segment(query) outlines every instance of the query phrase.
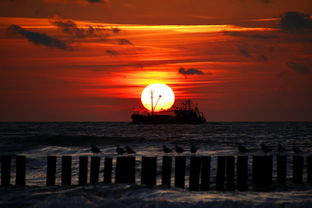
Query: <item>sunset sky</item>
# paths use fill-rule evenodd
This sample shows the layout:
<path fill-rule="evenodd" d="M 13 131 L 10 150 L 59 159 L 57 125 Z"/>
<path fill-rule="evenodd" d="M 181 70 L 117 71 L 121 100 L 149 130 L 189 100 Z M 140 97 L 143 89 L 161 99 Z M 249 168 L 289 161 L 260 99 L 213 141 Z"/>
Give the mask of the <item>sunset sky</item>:
<path fill-rule="evenodd" d="M 177 105 L 187 98 L 196 102 L 208 121 L 312 121 L 312 0 L 304 0 L 161 0 L 155 1 L 139 0 L 0 0 L 0 121 L 129 121 L 133 111 L 142 108 L 140 94 L 146 85 L 157 82 L 169 85 L 175 93 Z"/>

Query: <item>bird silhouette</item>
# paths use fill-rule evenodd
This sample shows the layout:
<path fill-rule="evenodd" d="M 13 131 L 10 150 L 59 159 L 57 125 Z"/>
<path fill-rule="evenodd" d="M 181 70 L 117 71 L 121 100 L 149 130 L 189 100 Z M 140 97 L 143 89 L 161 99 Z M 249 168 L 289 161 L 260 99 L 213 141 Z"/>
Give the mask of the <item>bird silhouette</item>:
<path fill-rule="evenodd" d="M 190 145 L 190 152 L 192 153 L 196 153 L 197 152 L 197 148 L 192 142 Z"/>
<path fill-rule="evenodd" d="M 163 152 L 166 153 L 171 153 L 172 151 L 172 149 L 171 149 L 165 145 L 163 145 Z"/>
<path fill-rule="evenodd" d="M 118 155 L 121 155 L 125 153 L 125 150 L 118 145 L 117 144 L 116 151 Z"/>
<path fill-rule="evenodd" d="M 285 147 L 281 144 L 279 142 L 278 146 L 277 150 L 279 151 L 277 152 L 285 152 L 286 151 Z"/>
<path fill-rule="evenodd" d="M 175 149 L 177 153 L 183 153 L 185 150 L 181 147 L 177 145 L 175 145 Z"/>
<path fill-rule="evenodd" d="M 125 148 L 126 148 L 126 152 L 129 154 L 135 154 L 136 153 L 132 148 L 127 145 Z"/>
<path fill-rule="evenodd" d="M 241 153 L 246 153 L 250 151 L 244 146 L 240 144 L 238 144 L 238 151 Z"/>
<path fill-rule="evenodd" d="M 265 153 L 271 152 L 272 150 L 272 149 L 263 143 L 261 143 L 261 150 Z"/>
<path fill-rule="evenodd" d="M 91 151 L 96 154 L 101 152 L 99 148 L 92 144 L 91 147 Z"/>
<path fill-rule="evenodd" d="M 295 154 L 296 153 L 300 153 L 303 151 L 294 143 L 293 142 L 293 147 L 292 148 Z"/>

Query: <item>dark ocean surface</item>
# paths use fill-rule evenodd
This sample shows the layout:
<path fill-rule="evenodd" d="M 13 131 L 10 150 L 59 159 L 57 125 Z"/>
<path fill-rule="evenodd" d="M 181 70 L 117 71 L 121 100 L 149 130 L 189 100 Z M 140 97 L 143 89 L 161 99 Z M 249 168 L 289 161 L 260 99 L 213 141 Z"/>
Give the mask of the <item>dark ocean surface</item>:
<path fill-rule="evenodd" d="M 12 122 L 8 123 L 0 123 L 0 155 L 25 155 L 27 159 L 27 188 L 0 188 L 0 207 L 171 207 L 312 207 L 312 185 L 297 186 L 291 185 L 288 189 L 277 187 L 271 192 L 256 192 L 252 191 L 242 192 L 218 192 L 214 191 L 204 192 L 193 192 L 186 190 L 159 186 L 160 182 L 160 175 L 157 179 L 158 186 L 153 188 L 136 185 L 120 185 L 116 184 L 108 185 L 102 184 L 95 186 L 45 187 L 45 174 L 46 156 L 51 155 L 61 156 L 66 155 L 73 155 L 73 184 L 77 184 L 78 176 L 78 157 L 82 155 L 93 155 L 90 145 L 96 145 L 102 151 L 98 155 L 102 157 L 118 157 L 115 151 L 117 143 L 122 146 L 129 145 L 136 151 L 137 166 L 140 166 L 141 156 L 157 156 L 159 164 L 163 155 L 162 148 L 163 144 L 173 149 L 176 143 L 187 151 L 182 154 L 188 158 L 192 155 L 189 151 L 190 143 L 195 144 L 198 148 L 197 155 L 212 155 L 212 164 L 211 175 L 215 176 L 216 156 L 221 155 L 242 155 L 238 151 L 237 144 L 242 144 L 251 151 L 243 155 L 264 155 L 260 148 L 260 144 L 264 143 L 271 148 L 273 157 L 279 154 L 284 154 L 289 158 L 288 167 L 289 171 L 287 177 L 291 179 L 292 157 L 293 153 L 292 146 L 294 142 L 302 151 L 301 155 L 306 156 L 312 153 L 312 122 L 219 122 L 200 125 L 137 125 L 123 122 L 119 123 L 99 122 L 33 122 L 23 123 Z M 277 144 L 282 144 L 286 149 L 286 153 L 277 153 Z M 140 174 L 138 170 L 136 181 L 140 183 Z M 104 168 L 102 161 L 100 171 Z M 170 153 L 171 157 L 178 154 Z M 57 179 L 57 185 L 61 181 Z M 187 162 L 187 172 L 189 166 Z"/>

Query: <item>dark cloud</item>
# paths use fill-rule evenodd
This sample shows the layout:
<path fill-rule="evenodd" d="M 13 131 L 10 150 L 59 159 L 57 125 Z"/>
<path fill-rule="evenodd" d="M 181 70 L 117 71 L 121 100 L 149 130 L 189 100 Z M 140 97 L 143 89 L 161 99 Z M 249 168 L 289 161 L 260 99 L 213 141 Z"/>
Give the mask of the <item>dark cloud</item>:
<path fill-rule="evenodd" d="M 288 12 L 284 14 L 283 14 L 281 18 L 280 26 L 282 30 L 292 32 L 297 32 L 312 31 L 312 20 L 308 14 L 306 14 L 298 12 Z"/>
<path fill-rule="evenodd" d="M 289 68 L 290 68 L 294 71 L 301 74 L 309 74 L 311 72 L 309 68 L 306 66 L 305 65 L 294 62 L 288 62 L 287 64 Z"/>
<path fill-rule="evenodd" d="M 88 29 L 79 28 L 74 22 L 70 20 L 65 20 L 60 19 L 52 21 L 52 25 L 53 24 L 59 28 L 65 33 L 69 34 L 73 37 L 78 38 L 84 38 L 92 36 L 94 36 L 96 31 L 92 26 L 88 26 Z"/>
<path fill-rule="evenodd" d="M 258 60 L 263 62 L 268 61 L 268 57 L 264 55 L 262 55 L 258 57 Z"/>
<path fill-rule="evenodd" d="M 251 55 L 249 50 L 244 48 L 242 48 L 239 50 L 239 54 L 240 54 L 246 57 L 250 58 L 253 56 Z"/>
<path fill-rule="evenodd" d="M 133 45 L 132 42 L 128 41 L 130 40 L 124 39 L 119 39 L 118 41 L 119 45 Z"/>
<path fill-rule="evenodd" d="M 106 50 L 106 53 L 111 54 L 109 55 L 115 56 L 119 55 L 118 51 L 112 50 Z"/>
<path fill-rule="evenodd" d="M 90 25 L 85 25 L 88 27 L 86 28 L 79 28 L 75 22 L 71 20 L 57 18 L 53 20 L 52 19 L 51 23 L 60 29 L 65 33 L 69 35 L 74 38 L 78 38 L 97 37 L 97 36 L 101 37 L 105 37 L 109 36 L 109 34 L 104 32 L 119 33 L 121 29 L 112 27 L 110 28 L 106 28 L 102 25 L 98 25 L 94 27 Z"/>
<path fill-rule="evenodd" d="M 43 33 L 35 32 L 30 31 L 22 28 L 22 27 L 13 24 L 8 27 L 8 31 L 12 33 L 16 33 L 21 35 L 31 42 L 38 45 L 43 45 L 47 47 L 56 48 L 66 50 L 64 49 L 68 49 L 68 47 L 66 43 L 56 38 L 51 37 Z"/>
<path fill-rule="evenodd" d="M 179 73 L 185 75 L 203 75 L 204 73 L 204 72 L 194 68 L 184 69 L 182 66 L 179 70 Z"/>
<path fill-rule="evenodd" d="M 90 3 L 97 3 L 102 2 L 102 0 L 86 0 Z"/>
<path fill-rule="evenodd" d="M 242 37 L 258 39 L 271 39 L 278 38 L 278 36 L 269 34 L 263 34 L 257 33 L 255 34 L 245 33 L 234 31 L 224 31 L 222 32 L 226 35 L 228 35 L 236 37 Z"/>

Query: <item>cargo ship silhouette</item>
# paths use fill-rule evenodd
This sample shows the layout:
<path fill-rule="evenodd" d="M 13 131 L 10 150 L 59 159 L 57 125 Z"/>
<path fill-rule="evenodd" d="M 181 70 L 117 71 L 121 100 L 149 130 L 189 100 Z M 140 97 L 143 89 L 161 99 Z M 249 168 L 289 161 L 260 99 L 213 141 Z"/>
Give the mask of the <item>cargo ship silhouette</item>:
<path fill-rule="evenodd" d="M 158 102 L 161 98 L 161 94 L 159 97 L 155 105 L 153 105 L 153 94 L 151 91 L 151 104 L 152 108 L 150 112 L 142 113 L 136 113 L 132 114 L 131 119 L 132 117 L 132 122 L 136 124 L 201 124 L 206 122 L 206 120 L 202 112 L 199 111 L 198 107 L 191 102 L 191 100 L 186 100 L 186 101 L 182 103 L 182 107 L 176 107 L 175 106 L 173 110 L 168 110 L 159 112 L 155 112 L 154 109 L 155 109 Z"/>

